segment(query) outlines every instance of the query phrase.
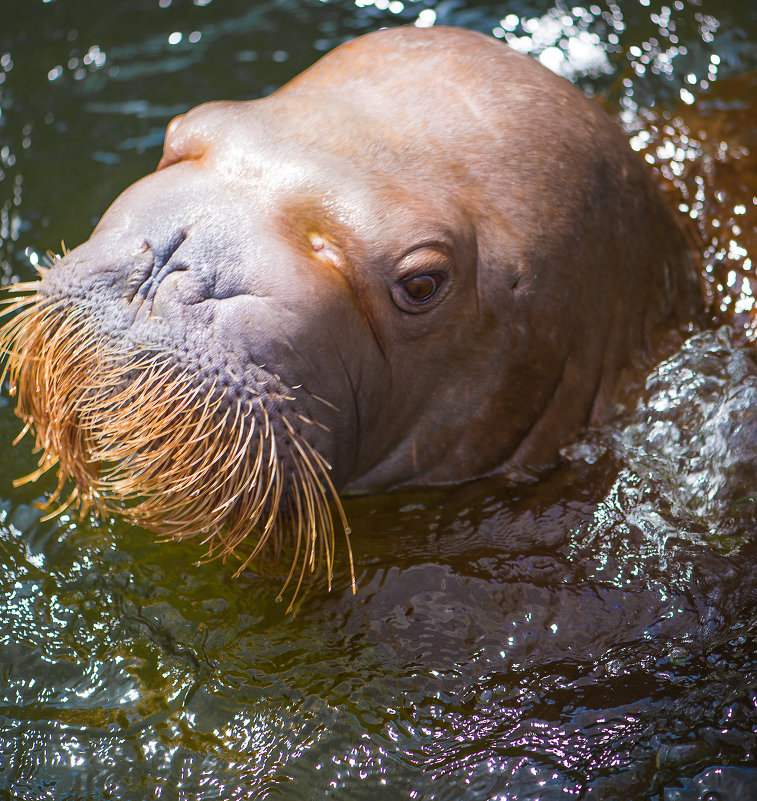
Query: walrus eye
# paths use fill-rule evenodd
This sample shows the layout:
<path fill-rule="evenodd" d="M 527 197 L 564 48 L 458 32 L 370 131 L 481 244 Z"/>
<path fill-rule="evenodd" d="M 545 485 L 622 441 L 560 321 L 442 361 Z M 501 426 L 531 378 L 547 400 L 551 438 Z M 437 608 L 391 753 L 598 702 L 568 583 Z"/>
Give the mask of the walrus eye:
<path fill-rule="evenodd" d="M 444 282 L 444 276 L 438 273 L 427 273 L 429 274 L 413 275 L 397 283 L 393 294 L 396 304 L 405 311 L 416 312 L 424 311 L 431 300 L 436 296 L 438 291 Z"/>
<path fill-rule="evenodd" d="M 413 277 L 404 282 L 403 286 L 408 295 L 415 301 L 421 303 L 428 301 L 435 292 L 440 282 L 439 276 L 431 275 L 422 275 Z"/>

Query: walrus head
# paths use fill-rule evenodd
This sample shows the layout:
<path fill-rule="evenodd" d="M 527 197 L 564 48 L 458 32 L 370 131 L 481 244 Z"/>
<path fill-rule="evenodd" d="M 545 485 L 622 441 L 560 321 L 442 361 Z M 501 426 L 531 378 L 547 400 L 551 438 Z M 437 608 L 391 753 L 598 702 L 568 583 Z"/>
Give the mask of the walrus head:
<path fill-rule="evenodd" d="M 67 502 L 112 511 L 173 538 L 205 535 L 212 553 L 233 554 L 250 531 L 258 530 L 258 543 L 242 562 L 290 537 L 301 557 L 298 582 L 322 550 L 331 573 L 335 528 L 346 526 L 336 492 L 459 481 L 503 469 L 516 473 L 553 463 L 562 444 L 608 413 L 623 365 L 647 352 L 657 329 L 687 320 L 698 302 L 697 280 L 686 247 L 649 177 L 611 121 L 577 90 L 533 61 L 484 36 L 456 29 L 386 30 L 341 46 L 275 94 L 257 101 L 208 103 L 171 122 L 158 170 L 130 187 L 110 207 L 88 241 L 60 258 L 18 304 L 3 336 L 19 413 L 35 430 L 43 471 L 58 464 L 60 498 L 70 478 L 75 486 Z"/>

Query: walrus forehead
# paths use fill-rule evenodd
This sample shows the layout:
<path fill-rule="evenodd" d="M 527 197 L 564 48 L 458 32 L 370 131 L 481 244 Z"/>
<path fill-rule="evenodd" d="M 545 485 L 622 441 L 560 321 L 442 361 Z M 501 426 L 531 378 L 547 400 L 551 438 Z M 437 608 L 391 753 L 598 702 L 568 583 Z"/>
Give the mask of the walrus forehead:
<path fill-rule="evenodd" d="M 252 101 L 208 103 L 194 109 L 170 123 L 158 172 L 144 180 L 154 183 L 196 185 L 187 203 L 191 205 L 198 196 L 213 198 L 214 206 L 225 219 L 245 220 L 251 210 L 258 221 L 302 217 L 339 223 L 353 235 L 380 233 L 382 247 L 395 240 L 405 248 L 420 227 L 440 222 L 453 229 L 463 211 L 471 218 L 491 201 L 468 182 L 465 193 L 460 193 L 460 179 L 475 170 L 481 156 L 477 154 L 469 171 L 457 150 L 442 147 L 442 135 L 419 129 L 412 135 L 389 128 L 380 116 L 374 121 L 362 108 L 346 114 L 344 97 L 338 103 L 324 98 L 325 108 L 319 103 L 318 114 L 328 126 L 314 125 L 312 111 L 279 95 Z"/>

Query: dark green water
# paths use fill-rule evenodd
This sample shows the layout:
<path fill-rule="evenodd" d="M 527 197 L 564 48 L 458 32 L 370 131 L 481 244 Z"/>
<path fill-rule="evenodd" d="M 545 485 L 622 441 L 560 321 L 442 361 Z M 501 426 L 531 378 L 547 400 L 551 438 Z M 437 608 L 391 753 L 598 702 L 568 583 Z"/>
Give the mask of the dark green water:
<path fill-rule="evenodd" d="M 125 0 L 6 0 L 0 8 L 0 261 L 5 281 L 29 278 L 46 249 L 80 243 L 118 192 L 156 166 L 168 119 L 205 100 L 250 98 L 271 91 L 345 38 L 388 25 L 431 20 L 497 33 L 561 70 L 609 107 L 667 182 L 668 193 L 702 238 L 703 274 L 712 302 L 713 330 L 694 338 L 650 376 L 645 397 L 634 414 L 575 445 L 550 480 L 515 491 L 491 479 L 448 490 L 348 499 L 359 590 L 353 598 L 344 553 L 330 594 L 322 577 L 310 582 L 290 616 L 275 598 L 282 572 L 272 565 L 231 580 L 233 565 L 195 565 L 201 546 L 156 543 L 153 535 L 113 521 L 41 520 L 37 503 L 51 483 L 14 488 L 11 481 L 36 465 L 27 443 L 10 447 L 20 427 L 5 396 L 0 407 L 0 799 L 508 799 L 629 799 L 735 801 L 757 798 L 757 358 L 744 345 L 754 290 L 757 215 L 757 8 L 751 0 L 606 3 L 571 6 L 550 2 L 440 3 L 256 2 Z"/>

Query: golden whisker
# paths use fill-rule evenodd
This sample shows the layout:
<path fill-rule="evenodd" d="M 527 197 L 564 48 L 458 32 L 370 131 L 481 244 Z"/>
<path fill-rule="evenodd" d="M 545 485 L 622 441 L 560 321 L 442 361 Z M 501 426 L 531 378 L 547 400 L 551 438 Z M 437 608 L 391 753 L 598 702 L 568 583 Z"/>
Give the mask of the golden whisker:
<path fill-rule="evenodd" d="M 8 318 L 0 330 L 0 347 L 5 357 L 2 374 L 17 397 L 17 413 L 25 423 L 14 443 L 32 430 L 35 451 L 40 453 L 37 469 L 15 483 L 34 481 L 55 467 L 57 482 L 45 505 L 45 521 L 76 505 L 81 515 L 93 508 L 101 513 L 113 513 L 154 530 L 161 538 L 178 540 L 200 536 L 207 549 L 205 558 L 238 559 L 237 575 L 263 553 L 278 560 L 285 546 L 292 548 L 292 561 L 279 596 L 291 592 L 290 610 L 306 576 L 324 562 L 330 588 L 335 555 L 335 521 L 331 509 L 334 504 L 346 536 L 354 592 L 354 570 L 346 517 L 328 474 L 330 466 L 302 434 L 298 434 L 276 404 L 269 406 L 258 388 L 241 385 L 236 365 L 225 365 L 221 376 L 199 377 L 193 364 L 182 362 L 162 346 L 128 340 L 116 342 L 100 329 L 85 302 L 43 297 L 37 293 L 38 284 L 31 282 L 12 287 L 13 296 L 2 300 L 2 312 Z M 234 380 L 243 394 L 233 396 L 221 383 L 225 374 Z M 301 423 L 329 431 L 321 422 L 294 410 Z M 236 552 L 255 530 L 255 540 L 244 555 Z M 295 401 L 293 394 L 267 394 L 267 399 Z"/>
<path fill-rule="evenodd" d="M 350 540 L 351 528 L 348 522 L 345 511 L 338 494 L 328 473 L 332 468 L 324 458 L 305 440 L 303 440 L 305 446 L 321 469 L 320 476 L 326 484 L 338 513 L 340 520 L 340 524 L 344 532 L 349 561 L 351 580 L 351 587 L 353 595 L 357 592 L 353 555 Z"/>
<path fill-rule="evenodd" d="M 20 433 L 16 436 L 12 442 L 12 446 L 16 446 L 31 429 L 32 425 L 31 421 L 27 421 L 23 427 Z"/>
<path fill-rule="evenodd" d="M 40 517 L 40 522 L 45 522 L 60 515 L 76 501 L 78 497 L 78 488 L 74 487 L 67 499 L 52 511 Z"/>
<path fill-rule="evenodd" d="M 311 397 L 327 406 L 329 408 L 337 412 L 339 411 L 338 407 L 321 397 L 315 394 L 311 393 Z"/>
<path fill-rule="evenodd" d="M 35 482 L 49 470 L 57 464 L 58 460 L 56 459 L 52 461 L 47 461 L 31 473 L 25 476 L 14 479 L 12 483 L 15 488 L 17 488 L 26 484 Z"/>

